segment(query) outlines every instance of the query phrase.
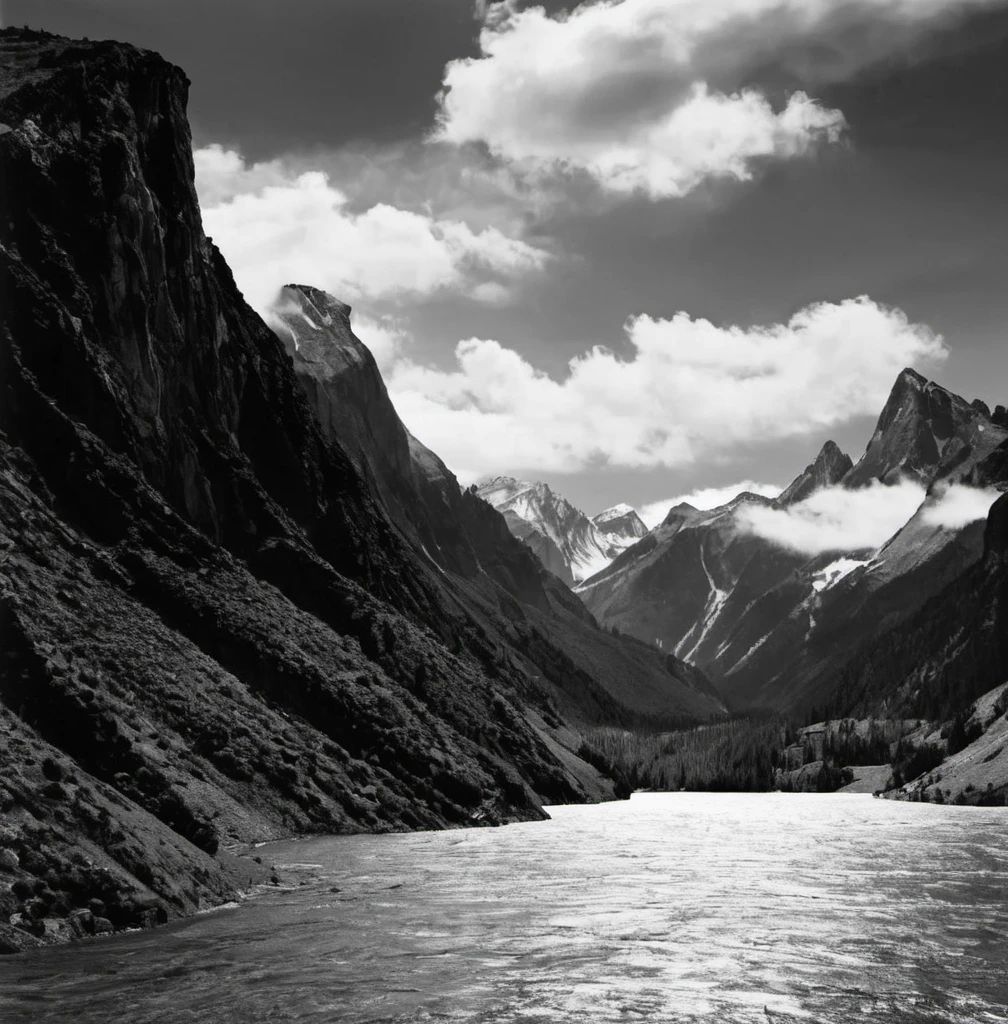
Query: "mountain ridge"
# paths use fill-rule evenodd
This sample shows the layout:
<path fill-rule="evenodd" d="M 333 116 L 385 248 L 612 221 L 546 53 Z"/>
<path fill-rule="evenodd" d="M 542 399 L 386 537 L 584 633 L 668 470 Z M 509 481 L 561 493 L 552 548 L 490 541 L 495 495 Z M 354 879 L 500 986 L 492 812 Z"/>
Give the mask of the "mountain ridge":
<path fill-rule="evenodd" d="M 616 505 L 591 518 L 543 482 L 520 481 L 513 477 L 498 476 L 477 484 L 477 493 L 504 515 L 513 533 L 531 547 L 544 564 L 570 586 L 580 582 L 601 570 L 623 551 L 648 532 L 635 510 L 628 505 Z"/>
<path fill-rule="evenodd" d="M 909 369 L 899 373 L 862 457 L 855 464 L 830 441 L 776 500 L 742 494 L 716 509 L 701 511 L 681 506 L 670 510 L 662 525 L 602 572 L 579 585 L 578 591 L 601 622 L 652 641 L 705 669 L 734 706 L 768 705 L 785 709 L 824 699 L 818 679 L 830 679 L 848 650 L 901 620 L 980 557 L 982 528 L 978 522 L 950 530 L 929 523 L 928 512 L 938 498 L 929 494 L 919 512 L 884 546 L 884 555 L 838 551 L 812 555 L 789 549 L 755 535 L 737 513 L 756 504 L 786 513 L 802 506 L 813 495 L 834 488 L 851 490 L 910 478 L 928 487 L 975 483 L 978 465 L 993 464 L 1008 434 L 982 403 L 970 403 Z"/>
<path fill-rule="evenodd" d="M 557 702 L 600 716 L 619 713 L 618 702 L 583 665 L 624 666 L 655 707 L 720 709 L 719 700 L 648 649 L 600 631 L 579 601 L 546 578 L 493 510 L 465 491 L 458 498 L 474 525 L 467 542 L 502 555 L 496 570 L 535 585 L 545 607 L 530 612 L 502 585 L 480 588 L 426 558 L 395 518 L 392 469 L 399 458 L 418 465 L 408 437 L 385 468 L 348 422 L 326 422 L 279 338 L 243 300 L 226 263 L 203 231 L 195 190 L 185 74 L 156 54 L 124 44 L 78 42 L 18 29 L 0 31 L 0 156 L 5 186 L 0 195 L 0 623 L 5 641 L 0 656 L 0 910 L 0 950 L 163 921 L 232 899 L 260 869 L 234 854 L 242 845 L 292 834 L 448 827 L 542 818 L 542 803 L 612 797 L 615 783 L 578 756 L 579 736 L 558 713 Z"/>

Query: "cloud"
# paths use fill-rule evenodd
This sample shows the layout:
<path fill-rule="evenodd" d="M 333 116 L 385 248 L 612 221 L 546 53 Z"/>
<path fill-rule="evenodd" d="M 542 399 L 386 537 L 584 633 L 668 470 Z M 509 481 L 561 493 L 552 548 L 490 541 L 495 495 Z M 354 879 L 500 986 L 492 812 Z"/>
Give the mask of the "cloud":
<path fill-rule="evenodd" d="M 890 487 L 874 481 L 869 487 L 852 490 L 839 486 L 826 488 L 786 509 L 779 509 L 744 506 L 739 510 L 739 521 L 744 529 L 784 547 L 811 555 L 827 552 L 873 551 L 879 549 L 920 510 L 920 521 L 927 526 L 958 530 L 975 521 L 985 519 L 999 492 L 992 488 L 982 489 L 956 484 L 936 489 L 929 496 L 917 481 L 904 480 Z"/>
<path fill-rule="evenodd" d="M 224 254 L 247 301 L 262 314 L 267 312 L 281 285 L 293 281 L 313 283 L 351 302 L 397 301 L 405 298 L 420 299 L 448 290 L 465 293 L 478 301 L 500 304 L 509 300 L 513 281 L 542 267 L 549 257 L 546 252 L 488 225 L 476 232 L 463 221 L 438 219 L 429 213 L 406 210 L 380 202 L 358 213 L 351 210 L 346 196 L 320 171 L 297 172 L 278 160 L 248 165 L 239 154 L 214 145 L 195 151 L 194 157 L 204 225 Z"/>
<path fill-rule="evenodd" d="M 387 384 L 405 425 L 466 480 L 492 473 L 572 472 L 606 464 L 628 467 L 675 467 L 832 426 L 858 416 L 877 415 L 898 372 L 907 365 L 946 357 L 943 340 L 924 326 L 911 323 L 904 313 L 862 297 L 837 303 L 818 303 L 800 310 L 787 323 L 753 327 L 721 326 L 680 313 L 667 320 L 638 315 L 624 327 L 633 355 L 627 360 L 599 346 L 570 361 L 566 377 L 558 381 L 533 367 L 521 354 L 492 340 L 471 338 L 456 345 L 456 369 L 445 371 L 405 361 L 395 365 Z"/>
<path fill-rule="evenodd" d="M 924 488 L 911 480 L 888 486 L 876 482 L 865 488 L 850 490 L 840 487 L 825 488 L 784 510 L 744 505 L 739 511 L 738 520 L 742 528 L 780 546 L 811 555 L 827 552 L 848 552 L 876 550 L 898 531 L 917 510 L 925 496 Z"/>
<path fill-rule="evenodd" d="M 783 489 L 778 485 L 761 483 L 753 480 L 744 480 L 737 483 L 722 486 L 702 488 L 662 500 L 647 503 L 637 511 L 649 530 L 662 522 L 672 507 L 684 502 L 700 510 L 707 510 L 717 508 L 725 504 L 741 493 L 748 492 L 773 498 L 779 495 Z"/>
<path fill-rule="evenodd" d="M 815 86 L 841 79 L 895 51 L 906 51 L 937 23 L 997 0 L 801 0 L 595 0 L 554 15 L 535 5 L 522 10 L 515 2 L 481 4 L 480 56 L 451 61 L 445 68 L 435 137 L 457 144 L 482 142 L 500 159 L 524 166 L 530 173 L 585 172 L 606 189 L 618 193 L 640 191 L 654 198 L 681 196 L 708 178 L 748 179 L 759 160 L 801 157 L 819 144 L 837 142 L 847 124 L 841 111 L 825 108 L 794 82 Z M 759 88 L 752 81 L 766 76 L 769 67 L 792 86 Z"/>
<path fill-rule="evenodd" d="M 453 143 L 484 142 L 497 157 L 541 171 L 576 170 L 587 172 L 605 188 L 617 192 L 643 191 L 654 198 L 684 195 L 707 177 L 749 178 L 754 159 L 800 155 L 821 140 L 835 141 L 844 127 L 843 114 L 823 108 L 801 91 L 795 91 L 777 111 L 760 92 L 745 88 L 729 94 L 712 89 L 703 81 L 691 79 L 689 18 L 678 17 L 672 5 L 643 2 L 582 4 L 567 16 L 550 17 L 541 7 L 519 11 L 501 4 L 490 6 L 480 36 L 481 58 L 451 61 L 445 68 L 436 137 Z"/>
<path fill-rule="evenodd" d="M 986 519 L 991 506 L 1000 496 L 1000 492 L 994 488 L 974 488 L 959 484 L 952 484 L 929 499 L 922 511 L 922 519 L 926 524 L 952 530 L 958 530 L 975 521 Z"/>

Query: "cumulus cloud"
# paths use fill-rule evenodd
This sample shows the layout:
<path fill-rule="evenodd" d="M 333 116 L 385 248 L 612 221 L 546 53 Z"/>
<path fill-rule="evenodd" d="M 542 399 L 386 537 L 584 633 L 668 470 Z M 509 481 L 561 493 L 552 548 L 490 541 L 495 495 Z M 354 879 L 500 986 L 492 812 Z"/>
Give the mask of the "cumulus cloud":
<path fill-rule="evenodd" d="M 476 232 L 463 221 L 438 219 L 432 215 L 378 203 L 361 212 L 351 211 L 346 195 L 320 171 L 293 171 L 280 160 L 248 165 L 238 153 L 215 145 L 195 151 L 196 179 L 205 227 L 223 252 L 248 302 L 261 313 L 266 313 L 281 286 L 293 280 L 313 283 L 351 302 L 423 298 L 447 290 L 461 291 L 479 301 L 501 304 L 510 298 L 510 286 L 516 279 L 543 266 L 549 254 L 489 225 Z"/>
<path fill-rule="evenodd" d="M 743 528 L 783 547 L 811 555 L 827 552 L 875 551 L 881 547 L 919 511 L 919 521 L 928 526 L 956 530 L 985 517 L 999 494 L 996 490 L 974 488 L 959 484 L 937 489 L 929 496 L 917 481 L 904 480 L 890 486 L 875 482 L 868 487 L 852 490 L 837 486 L 819 490 L 803 501 L 784 509 L 743 506 L 739 513 L 739 521 Z"/>
<path fill-rule="evenodd" d="M 669 498 L 644 504 L 638 511 L 641 518 L 650 529 L 662 522 L 671 508 L 684 502 L 700 510 L 707 510 L 717 508 L 725 504 L 741 493 L 746 492 L 758 494 L 771 498 L 778 496 L 782 489 L 779 485 L 762 483 L 751 480 L 744 480 L 736 483 L 722 486 L 701 488 Z"/>
<path fill-rule="evenodd" d="M 973 522 L 986 518 L 991 507 L 1000 496 L 1000 492 L 994 488 L 974 488 L 959 484 L 953 484 L 934 495 L 926 504 L 921 514 L 923 520 L 926 524 L 952 530 L 958 530 Z"/>
<path fill-rule="evenodd" d="M 629 360 L 598 346 L 571 360 L 564 380 L 556 380 L 532 366 L 523 356 L 493 340 L 467 339 L 456 346 L 456 368 L 449 372 L 404 361 L 393 368 L 388 387 L 407 426 L 466 480 L 497 472 L 569 472 L 605 464 L 629 467 L 682 467 L 698 459 L 833 426 L 857 416 L 877 414 L 898 372 L 906 365 L 945 358 L 944 341 L 923 325 L 911 323 L 904 313 L 862 297 L 837 303 L 818 303 L 800 310 L 787 323 L 753 327 L 721 326 L 680 313 L 668 320 L 638 315 L 624 327 L 633 354 Z"/>
<path fill-rule="evenodd" d="M 739 523 L 745 529 L 782 547 L 812 555 L 827 552 L 874 551 L 897 532 L 918 509 L 924 499 L 925 491 L 918 483 L 906 480 L 890 486 L 876 482 L 865 488 L 850 490 L 840 487 L 825 488 L 786 509 L 745 506 L 739 510 Z"/>
<path fill-rule="evenodd" d="M 436 137 L 455 143 L 482 142 L 502 160 L 519 163 L 534 172 L 569 170 L 586 172 L 605 188 L 620 193 L 640 191 L 654 198 L 684 195 L 706 178 L 749 178 L 756 160 L 800 156 L 821 143 L 836 142 L 846 125 L 843 113 L 823 106 L 800 88 L 775 98 L 748 83 L 768 64 L 787 70 L 788 77 L 814 85 L 850 75 L 858 68 L 910 43 L 939 20 L 997 0 L 791 0 L 595 0 L 552 16 L 536 5 L 523 9 L 510 0 L 478 6 L 482 19 L 479 57 L 454 60 L 445 67 Z"/>

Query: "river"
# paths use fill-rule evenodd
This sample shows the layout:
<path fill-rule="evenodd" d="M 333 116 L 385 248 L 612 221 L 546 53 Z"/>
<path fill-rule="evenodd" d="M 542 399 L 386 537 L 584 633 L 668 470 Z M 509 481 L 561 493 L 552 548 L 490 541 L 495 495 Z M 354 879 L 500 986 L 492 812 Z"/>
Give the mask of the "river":
<path fill-rule="evenodd" d="M 0 1021 L 146 1022 L 427 1022 L 792 1021 L 967 1022 L 1008 1021 L 1008 810 L 897 803 L 847 794 L 637 794 L 629 802 L 551 808 L 552 820 L 493 829 L 312 839 L 271 845 L 262 851 L 271 862 L 301 865 L 309 881 L 295 887 L 269 890 L 241 904 L 158 929 L 0 959 Z"/>

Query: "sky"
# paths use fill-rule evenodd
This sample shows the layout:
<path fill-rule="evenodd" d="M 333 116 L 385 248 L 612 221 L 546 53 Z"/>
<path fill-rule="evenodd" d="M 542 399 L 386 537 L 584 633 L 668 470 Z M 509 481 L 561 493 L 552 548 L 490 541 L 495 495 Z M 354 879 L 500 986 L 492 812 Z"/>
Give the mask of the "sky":
<path fill-rule="evenodd" d="M 425 0 L 0 0 L 2 24 L 27 24 L 74 36 L 120 39 L 154 49 L 187 70 L 198 190 L 206 229 L 224 252 L 248 301 L 266 317 L 278 287 L 289 281 L 317 285 L 353 304 L 355 330 L 376 354 L 401 417 L 465 481 L 503 473 L 546 481 L 590 514 L 622 501 L 654 511 L 674 498 L 782 488 L 831 438 L 857 459 L 898 372 L 908 364 L 965 397 L 1008 403 L 1008 0 L 603 0 L 568 5 Z"/>

